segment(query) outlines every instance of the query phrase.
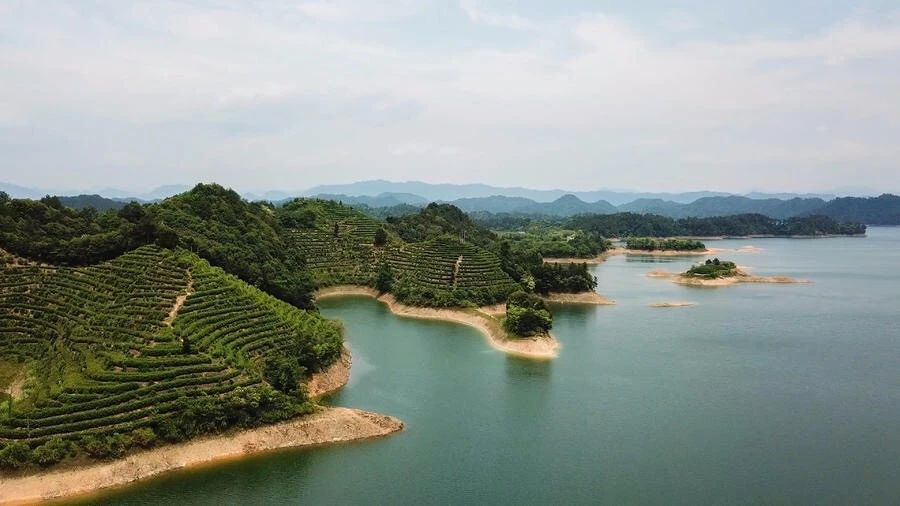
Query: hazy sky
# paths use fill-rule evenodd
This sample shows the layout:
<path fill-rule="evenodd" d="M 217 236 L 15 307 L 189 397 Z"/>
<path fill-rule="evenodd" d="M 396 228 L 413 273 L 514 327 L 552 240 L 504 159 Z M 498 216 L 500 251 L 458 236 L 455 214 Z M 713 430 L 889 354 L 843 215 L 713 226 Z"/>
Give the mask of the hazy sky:
<path fill-rule="evenodd" d="M 301 189 L 317 184 L 376 178 L 590 189 L 599 188 L 823 191 L 855 185 L 900 192 L 900 3 L 892 1 L 827 2 L 822 0 L 642 2 L 600 1 L 287 1 L 34 1 L 0 0 L 0 181 L 52 188 L 124 187 L 130 189 L 214 180 L 244 191 Z"/>

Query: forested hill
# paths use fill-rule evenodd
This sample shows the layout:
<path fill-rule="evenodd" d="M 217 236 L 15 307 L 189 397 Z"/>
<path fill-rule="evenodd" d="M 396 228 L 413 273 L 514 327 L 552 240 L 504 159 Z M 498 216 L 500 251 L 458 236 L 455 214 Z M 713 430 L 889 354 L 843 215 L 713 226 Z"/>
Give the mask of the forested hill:
<path fill-rule="evenodd" d="M 569 227 L 599 234 L 609 237 L 643 236 L 660 237 L 685 236 L 709 237 L 726 236 L 816 236 L 839 235 L 859 235 L 865 233 L 866 226 L 856 223 L 841 223 L 824 216 L 797 217 L 779 220 L 758 214 L 750 214 L 704 218 L 692 218 L 676 219 L 652 215 L 639 215 L 631 213 L 620 213 L 612 215 L 584 215 L 571 218 L 567 223 Z"/>
<path fill-rule="evenodd" d="M 153 244 L 167 248 L 183 248 L 253 285 L 300 308 L 313 308 L 312 293 L 316 288 L 345 283 L 379 286 L 407 303 L 431 306 L 458 306 L 504 302 L 509 294 L 521 288 L 532 267 L 502 254 L 504 250 L 494 234 L 471 221 L 461 210 L 449 205 L 432 204 L 414 214 L 382 223 L 336 201 L 296 200 L 279 207 L 268 203 L 244 201 L 236 192 L 213 184 L 200 184 L 189 191 L 154 204 L 130 203 L 121 209 L 99 212 L 92 208 L 74 209 L 65 207 L 57 197 L 47 197 L 37 201 L 10 199 L 0 194 L 0 247 L 22 257 L 57 265 L 86 266 L 109 260 L 141 246 Z"/>
<path fill-rule="evenodd" d="M 57 197 L 46 197 L 38 201 L 0 198 L 0 247 L 21 256 L 50 263 L 75 266 L 88 265 L 111 259 L 140 246 L 153 243 L 170 248 L 180 246 L 193 252 L 249 283 L 299 307 L 312 307 L 311 292 L 313 288 L 300 253 L 286 244 L 283 230 L 272 205 L 246 202 L 235 192 L 213 184 L 199 184 L 191 190 L 155 204 L 130 203 L 121 209 L 98 213 L 93 207 L 77 210 L 65 207 Z"/>
<path fill-rule="evenodd" d="M 866 198 L 849 197 L 839 198 L 829 202 L 820 209 L 816 210 L 816 214 L 821 214 L 839 221 L 864 223 L 874 225 L 900 225 L 900 196 L 888 194 L 884 194 L 878 197 Z"/>

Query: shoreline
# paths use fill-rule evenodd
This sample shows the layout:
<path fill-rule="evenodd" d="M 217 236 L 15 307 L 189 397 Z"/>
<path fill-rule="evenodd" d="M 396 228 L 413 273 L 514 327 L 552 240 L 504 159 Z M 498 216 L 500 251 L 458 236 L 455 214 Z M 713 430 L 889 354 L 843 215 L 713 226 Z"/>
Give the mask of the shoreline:
<path fill-rule="evenodd" d="M 352 364 L 352 356 L 345 342 L 342 348 L 340 355 L 337 361 L 324 370 L 319 372 L 313 373 L 310 378 L 306 383 L 307 395 L 310 399 L 317 400 L 330 395 L 341 389 L 348 383 Z"/>
<path fill-rule="evenodd" d="M 296 419 L 242 431 L 202 437 L 189 441 L 147 450 L 110 462 L 101 462 L 87 466 L 9 478 L 0 478 L 0 504 L 26 504 L 92 493 L 129 484 L 168 472 L 236 459 L 278 449 L 313 446 L 383 437 L 403 429 L 403 422 L 390 416 L 343 407 L 323 407 L 314 413 Z"/>
<path fill-rule="evenodd" d="M 316 412 L 294 419 L 254 428 L 204 436 L 188 441 L 140 451 L 113 461 L 103 461 L 12 477 L 0 477 L 0 505 L 13 504 L 27 504 L 49 500 L 88 495 L 109 489 L 124 486 L 169 472 L 210 465 L 279 449 L 307 447 L 384 437 L 404 429 L 403 422 L 391 416 L 344 407 L 320 406 Z M 325 370 L 312 374 L 306 385 L 308 397 L 314 400 L 330 395 L 344 387 L 349 380 L 352 357 L 349 349 L 344 345 L 339 359 Z"/>
<path fill-rule="evenodd" d="M 431 308 L 411 306 L 400 303 L 390 294 L 381 294 L 372 287 L 354 285 L 339 285 L 316 290 L 314 297 L 317 301 L 323 298 L 349 296 L 363 296 L 370 297 L 386 305 L 391 312 L 397 316 L 448 321 L 467 325 L 473 327 L 482 333 L 491 347 L 508 355 L 535 360 L 548 360 L 557 357 L 560 344 L 552 335 L 507 339 L 507 333 L 501 326 L 497 318 L 500 305 L 477 308 Z"/>
<path fill-rule="evenodd" d="M 607 298 L 597 292 L 591 291 L 592 292 L 570 293 L 563 293 L 551 292 L 546 295 L 540 295 L 545 302 L 560 304 L 579 304 L 602 305 L 616 305 L 615 301 Z"/>
<path fill-rule="evenodd" d="M 678 257 L 711 256 L 729 252 L 740 253 L 758 253 L 764 251 L 764 248 L 759 247 L 752 245 L 747 245 L 737 248 L 718 248 L 714 247 L 701 250 L 638 250 L 619 247 L 613 248 L 590 258 L 564 257 L 548 257 L 543 259 L 544 263 L 557 263 L 561 264 L 582 263 L 593 265 L 601 264 L 611 257 L 620 255 L 631 256 L 662 257 Z M 712 238 L 712 240 L 721 240 L 725 238 Z M 745 237 L 748 239 L 757 237 Z"/>
<path fill-rule="evenodd" d="M 696 302 L 678 301 L 675 302 L 661 302 L 649 304 L 649 307 L 654 308 L 672 308 L 691 307 L 696 305 Z"/>

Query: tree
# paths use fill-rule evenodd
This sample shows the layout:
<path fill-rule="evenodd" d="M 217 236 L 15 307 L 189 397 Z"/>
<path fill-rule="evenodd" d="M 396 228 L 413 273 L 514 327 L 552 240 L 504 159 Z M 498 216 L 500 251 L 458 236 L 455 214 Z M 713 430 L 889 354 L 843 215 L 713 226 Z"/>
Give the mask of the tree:
<path fill-rule="evenodd" d="M 192 350 L 190 340 L 188 336 L 183 336 L 182 339 L 182 354 L 187 355 L 192 353 Z"/>
<path fill-rule="evenodd" d="M 530 336 L 538 334 L 544 334 L 552 328 L 552 316 L 541 298 L 533 294 L 529 294 L 522 291 L 512 293 L 507 302 L 507 311 L 504 323 L 507 330 L 518 336 Z"/>
<path fill-rule="evenodd" d="M 264 369 L 264 377 L 267 382 L 272 385 L 275 389 L 285 393 L 289 393 L 297 391 L 299 384 L 305 373 L 305 369 L 299 365 L 296 359 L 292 357 L 277 357 L 266 361 Z"/>
<path fill-rule="evenodd" d="M 32 456 L 32 452 L 29 446 L 20 442 L 12 442 L 0 451 L 0 468 L 13 469 L 19 469 L 27 465 L 31 460 Z"/>
<path fill-rule="evenodd" d="M 381 227 L 376 230 L 373 245 L 376 247 L 381 247 L 385 245 L 387 241 L 387 233 L 383 227 Z"/>
<path fill-rule="evenodd" d="M 336 222 L 335 221 L 333 228 L 333 233 L 334 237 L 338 237 L 340 228 L 338 223 Z"/>
<path fill-rule="evenodd" d="M 390 292 L 393 286 L 394 280 L 392 269 L 388 263 L 385 262 L 381 264 L 379 269 L 375 284 L 377 290 L 382 293 Z"/>

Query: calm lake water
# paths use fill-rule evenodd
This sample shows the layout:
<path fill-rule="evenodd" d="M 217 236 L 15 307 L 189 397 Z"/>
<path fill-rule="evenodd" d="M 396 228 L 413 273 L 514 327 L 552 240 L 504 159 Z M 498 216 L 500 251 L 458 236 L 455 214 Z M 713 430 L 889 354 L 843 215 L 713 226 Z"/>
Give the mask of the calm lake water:
<path fill-rule="evenodd" d="M 720 288 L 685 287 L 644 276 L 650 270 L 684 271 L 695 259 L 637 259 L 616 257 L 595 268 L 600 292 L 619 303 L 608 307 L 556 306 L 554 332 L 564 347 L 556 361 L 538 363 L 509 358 L 491 349 L 477 331 L 464 326 L 394 317 L 383 305 L 366 298 L 331 299 L 320 304 L 324 315 L 344 321 L 354 361 L 350 384 L 330 402 L 395 415 L 407 423 L 406 431 L 385 439 L 304 450 L 290 450 L 193 471 L 175 473 L 90 500 L 110 504 L 359 504 L 470 503 L 565 504 L 887 504 L 900 502 L 900 228 L 871 228 L 867 238 L 716 241 L 709 246 L 731 248 L 752 245 L 764 248 L 760 253 L 721 253 L 761 275 L 784 275 L 813 280 L 810 285 L 743 285 Z M 695 307 L 659 309 L 649 303 L 693 300 Z"/>

